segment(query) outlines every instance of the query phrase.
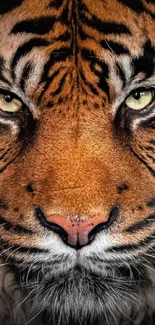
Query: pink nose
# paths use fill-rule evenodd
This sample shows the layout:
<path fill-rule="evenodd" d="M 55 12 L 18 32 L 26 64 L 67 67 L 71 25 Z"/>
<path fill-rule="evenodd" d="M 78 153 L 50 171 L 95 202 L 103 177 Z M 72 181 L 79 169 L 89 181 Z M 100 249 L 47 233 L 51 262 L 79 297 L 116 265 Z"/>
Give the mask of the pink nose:
<path fill-rule="evenodd" d="M 116 207 L 111 210 L 110 214 L 106 217 L 102 215 L 96 216 L 91 217 L 86 220 L 81 217 L 69 217 L 57 215 L 52 215 L 46 218 L 45 218 L 44 214 L 38 206 L 35 210 L 36 216 L 43 226 L 53 231 L 59 235 L 65 243 L 77 249 L 78 249 L 92 242 L 96 235 L 98 233 L 109 227 L 116 219 L 118 215 L 118 208 Z"/>
<path fill-rule="evenodd" d="M 67 243 L 71 246 L 75 246 L 79 245 L 80 246 L 84 246 L 88 244 L 91 233 L 93 238 L 93 233 L 96 233 L 95 228 L 98 229 L 100 224 L 100 227 L 104 228 L 104 226 L 107 221 L 103 216 L 95 216 L 88 220 L 81 220 L 82 218 L 77 217 L 69 218 L 71 219 L 61 216 L 52 215 L 47 219 L 50 224 L 54 224 L 62 229 L 66 232 L 67 238 Z"/>

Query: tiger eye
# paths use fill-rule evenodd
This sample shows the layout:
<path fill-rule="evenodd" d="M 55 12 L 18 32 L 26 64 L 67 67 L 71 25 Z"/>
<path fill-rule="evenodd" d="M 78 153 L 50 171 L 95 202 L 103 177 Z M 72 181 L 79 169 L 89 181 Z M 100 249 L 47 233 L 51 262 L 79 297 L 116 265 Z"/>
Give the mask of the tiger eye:
<path fill-rule="evenodd" d="M 135 90 L 135 92 L 134 92 L 128 97 L 127 98 L 125 102 L 127 108 L 134 110 L 141 110 L 147 108 L 152 102 L 154 98 L 154 91 L 151 89 L 138 89 L 140 90 Z"/>
<path fill-rule="evenodd" d="M 21 110 L 21 109 L 23 105 L 22 101 L 19 100 L 16 96 L 11 93 L 7 92 L 9 93 L 0 93 L 0 111 L 2 111 L 8 113 L 15 113 Z"/>

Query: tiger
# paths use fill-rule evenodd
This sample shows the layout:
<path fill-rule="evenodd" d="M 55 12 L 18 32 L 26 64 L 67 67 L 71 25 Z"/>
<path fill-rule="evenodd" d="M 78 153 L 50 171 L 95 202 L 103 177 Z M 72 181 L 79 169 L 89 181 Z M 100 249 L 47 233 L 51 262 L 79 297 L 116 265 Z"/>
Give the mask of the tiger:
<path fill-rule="evenodd" d="M 155 0 L 0 0 L 0 208 L 0 325 L 155 325 L 155 125 Z"/>

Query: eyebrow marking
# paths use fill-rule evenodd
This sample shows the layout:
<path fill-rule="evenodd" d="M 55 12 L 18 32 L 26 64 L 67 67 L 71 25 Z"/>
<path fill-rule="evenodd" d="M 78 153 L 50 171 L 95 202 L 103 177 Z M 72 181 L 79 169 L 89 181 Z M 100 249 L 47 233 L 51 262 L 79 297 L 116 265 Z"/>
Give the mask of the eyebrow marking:
<path fill-rule="evenodd" d="M 145 73 L 145 78 L 148 78 L 153 75 L 155 64 L 154 65 L 155 50 L 151 44 L 150 40 L 148 40 L 144 45 L 143 50 L 144 48 L 143 55 L 133 60 L 134 74 L 135 77 L 138 73 L 143 72 Z"/>
<path fill-rule="evenodd" d="M 39 35 L 43 35 L 49 32 L 53 29 L 53 26 L 56 21 L 56 17 L 54 16 L 47 16 L 38 18 L 34 19 L 24 20 L 22 22 L 18 22 L 13 28 L 11 31 L 11 33 L 15 34 L 22 33 L 30 33 Z"/>
<path fill-rule="evenodd" d="M 27 62 L 26 63 L 24 67 L 21 75 L 20 82 L 19 81 L 20 86 L 23 91 L 25 90 L 25 85 L 27 81 L 28 80 L 33 67 L 32 66 L 31 62 L 29 61 Z"/>
<path fill-rule="evenodd" d="M 46 40 L 41 38 L 32 38 L 27 42 L 20 46 L 18 48 L 12 60 L 11 66 L 12 74 L 12 78 L 15 79 L 15 68 L 17 65 L 20 59 L 21 58 L 27 55 L 33 48 L 42 47 L 42 46 L 44 47 L 48 45 L 50 43 Z"/>
<path fill-rule="evenodd" d="M 129 29 L 128 29 L 126 25 L 112 22 L 106 22 L 99 19 L 94 16 L 92 16 L 92 19 L 88 19 L 85 15 L 83 18 L 86 24 L 91 27 L 97 30 L 98 32 L 106 34 L 112 34 L 117 35 L 126 34 L 131 35 L 131 33 Z"/>

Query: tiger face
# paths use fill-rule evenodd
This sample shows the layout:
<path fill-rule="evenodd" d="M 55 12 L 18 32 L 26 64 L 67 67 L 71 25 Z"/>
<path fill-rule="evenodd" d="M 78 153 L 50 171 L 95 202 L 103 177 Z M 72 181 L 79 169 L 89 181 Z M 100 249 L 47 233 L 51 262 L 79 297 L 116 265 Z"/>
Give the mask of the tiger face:
<path fill-rule="evenodd" d="M 138 324 L 153 322 L 153 311 L 155 307 L 154 239 L 155 235 L 155 51 L 155 7 L 154 0 L 24 0 L 1 0 L 0 7 L 0 191 L 0 240 L 2 260 L 11 271 L 14 278 L 13 283 L 23 290 L 26 298 L 20 301 L 21 306 L 26 301 L 38 301 L 31 306 L 35 315 L 43 312 L 48 324 L 57 325 L 84 325 L 130 324 L 134 321 Z M 28 324 L 31 320 L 27 312 L 25 318 Z"/>

